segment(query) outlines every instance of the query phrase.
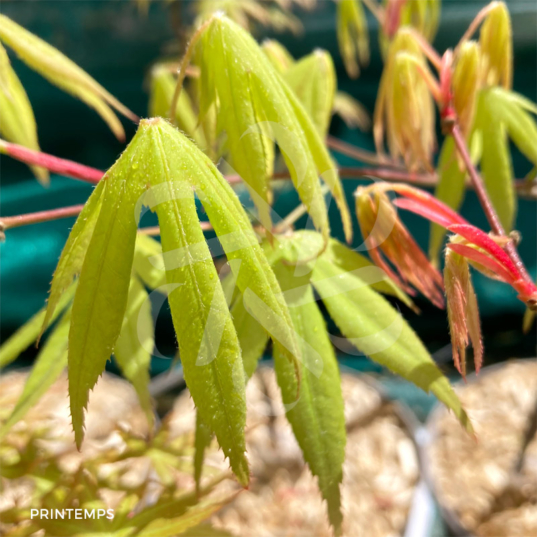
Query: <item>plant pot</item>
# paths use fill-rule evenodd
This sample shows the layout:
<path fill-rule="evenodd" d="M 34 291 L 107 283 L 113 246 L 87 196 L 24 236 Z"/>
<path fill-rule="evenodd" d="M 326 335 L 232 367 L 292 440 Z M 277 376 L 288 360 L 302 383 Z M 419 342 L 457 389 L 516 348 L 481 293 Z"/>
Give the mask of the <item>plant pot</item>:
<path fill-rule="evenodd" d="M 413 418 L 400 405 L 387 401 L 371 379 L 344 372 L 342 380 L 348 436 L 342 489 L 342 501 L 344 517 L 344 535 L 355 537 L 362 535 L 369 537 L 403 535 L 420 475 L 418 451 L 413 439 Z M 315 479 L 305 465 L 301 452 L 286 418 L 273 370 L 262 366 L 247 385 L 247 451 L 252 474 L 252 480 L 249 489 L 241 492 L 233 502 L 212 518 L 213 525 L 237 536 L 276 537 L 321 537 L 333 535 L 326 517 L 326 506 L 322 500 Z M 181 434 L 193 429 L 195 422 L 195 408 L 189 395 L 186 391 L 177 400 L 168 418 L 171 431 Z M 219 470 L 229 466 L 214 441 L 211 448 L 206 454 L 206 462 Z"/>
<path fill-rule="evenodd" d="M 457 391 L 474 425 L 476 439 L 471 438 L 444 408 L 438 407 L 432 412 L 427 425 L 428 437 L 424 455 L 427 478 L 438 499 L 445 519 L 456 535 L 493 537 L 526 537 L 537 534 L 537 437 L 535 433 L 537 400 L 537 362 L 528 360 L 511 362 L 486 368 L 477 375 L 470 375 L 467 385 L 459 385 Z"/>

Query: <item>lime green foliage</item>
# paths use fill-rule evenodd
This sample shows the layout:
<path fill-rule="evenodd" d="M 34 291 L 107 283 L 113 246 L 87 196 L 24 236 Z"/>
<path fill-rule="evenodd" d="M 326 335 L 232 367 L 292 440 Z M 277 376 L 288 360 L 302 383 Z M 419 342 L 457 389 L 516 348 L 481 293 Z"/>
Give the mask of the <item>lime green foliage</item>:
<path fill-rule="evenodd" d="M 269 337 L 267 332 L 247 310 L 245 306 L 243 293 L 240 293 L 233 305 L 231 311 L 235 328 L 237 332 L 242 353 L 242 357 L 245 374 L 248 379 L 254 374 L 258 361 L 262 356 L 267 344 Z"/>
<path fill-rule="evenodd" d="M 101 181 L 97 186 L 88 200 L 73 227 L 63 250 L 53 277 L 46 311 L 41 330 L 41 334 L 47 328 L 65 291 L 72 283 L 74 278 L 80 274 L 86 253 L 92 237 L 97 220 L 99 216 L 102 203 L 102 197 L 105 187 L 105 182 Z"/>
<path fill-rule="evenodd" d="M 169 66 L 165 64 L 157 64 L 151 71 L 151 83 L 150 90 L 149 111 L 150 117 L 168 117 L 176 83 Z M 194 140 L 201 149 L 206 149 L 206 143 L 202 129 L 199 128 L 197 114 L 187 91 L 182 91 L 180 95 L 175 114 L 174 121 L 181 131 Z"/>
<path fill-rule="evenodd" d="M 513 228 L 517 207 L 517 199 L 514 184 L 514 179 L 506 127 L 504 122 L 499 119 L 497 109 L 489 91 L 483 91 L 479 98 L 476 116 L 476 129 L 479 131 L 482 145 L 482 151 L 480 163 L 483 178 L 488 194 L 504 228 L 509 231 Z"/>
<path fill-rule="evenodd" d="M 161 252 L 157 241 L 136 234 L 137 221 L 143 204 L 157 212 L 161 229 L 163 257 L 170 305 L 186 380 L 201 416 L 218 440 L 242 484 L 248 482 L 248 469 L 244 453 L 244 425 L 245 421 L 244 376 L 238 339 L 215 267 L 199 224 L 194 197 L 196 191 L 231 263 L 235 261 L 237 286 L 263 314 L 270 311 L 269 319 L 264 318 L 264 327 L 296 369 L 300 353 L 292 328 L 292 323 L 276 279 L 267 262 L 244 211 L 233 191 L 208 158 L 193 143 L 162 119 L 143 120 L 135 137 L 118 161 L 107 173 L 77 221 L 62 255 L 54 281 L 68 281 L 80 269 L 80 277 L 74 301 L 69 341 L 69 385 L 71 410 L 77 443 L 81 443 L 83 435 L 83 410 L 87 404 L 89 391 L 94 385 L 114 347 L 119 364 L 134 383 L 146 412 L 151 412 L 147 391 L 147 368 L 153 335 L 146 326 L 140 334 L 139 323 L 148 324 L 150 319 L 146 291 L 136 279 L 129 285 L 133 268 L 148 285 L 156 287 L 163 284 L 157 268 L 146 265 L 140 259 L 149 253 L 158 260 Z M 84 235 L 88 242 L 87 253 L 79 258 L 77 251 Z"/>
<path fill-rule="evenodd" d="M 316 227 L 328 239 L 329 227 L 325 204 L 318 176 L 319 172 L 330 187 L 343 215 L 347 236 L 351 234 L 350 219 L 336 168 L 309 116 L 294 94 L 285 83 L 255 41 L 236 24 L 222 16 L 213 16 L 199 43 L 201 47 L 201 88 L 200 103 L 201 117 L 218 96 L 219 104 L 219 121 L 227 134 L 227 142 L 233 166 L 249 186 L 259 212 L 260 221 L 267 229 L 271 230 L 270 201 L 270 182 L 273 154 L 267 147 L 266 135 L 278 142 L 290 172 L 292 180 Z"/>
<path fill-rule="evenodd" d="M 275 40 L 267 40 L 262 44 L 262 48 L 269 60 L 278 72 L 284 77 L 308 112 L 323 138 L 327 133 L 332 113 L 340 116 L 349 128 L 359 128 L 364 131 L 370 129 L 370 119 L 368 113 L 362 104 L 345 92 L 337 91 L 337 82 L 332 59 L 327 51 L 318 49 L 313 53 L 295 61 L 285 47 Z M 330 110 L 326 110 L 330 104 Z"/>
<path fill-rule="evenodd" d="M 0 14 L 0 40 L 13 49 L 22 61 L 56 86 L 78 98 L 97 111 L 120 141 L 126 137 L 122 126 L 112 108 L 129 118 L 135 120 L 136 116 L 125 107 L 92 78 L 73 62 L 56 49 L 23 28 L 7 17 Z"/>
<path fill-rule="evenodd" d="M 38 142 L 37 129 L 32 108 L 21 82 L 12 68 L 6 51 L 0 43 L 0 133 L 6 140 L 19 144 L 36 151 L 40 150 Z M 46 169 L 36 166 L 30 166 L 33 173 L 42 184 L 49 184 L 49 174 Z"/>
<path fill-rule="evenodd" d="M 279 42 L 273 39 L 269 39 L 264 41 L 261 46 L 262 49 L 275 69 L 281 74 L 285 73 L 295 62 L 294 58 L 286 48 Z"/>
<path fill-rule="evenodd" d="M 459 209 L 464 198 L 466 170 L 457 157 L 454 142 L 452 137 L 446 137 L 443 143 L 439 159 L 438 168 L 438 173 L 439 179 L 435 191 L 435 197 L 442 201 L 455 210 Z M 446 233 L 446 229 L 436 224 L 432 223 L 431 227 L 429 247 L 429 257 L 438 267 L 439 261 L 438 260 Z"/>
<path fill-rule="evenodd" d="M 337 34 L 340 53 L 344 61 L 347 72 L 351 78 L 358 78 L 360 71 L 359 65 L 366 65 L 369 61 L 369 42 L 367 32 L 367 21 L 361 0 L 340 0 L 337 4 Z"/>
<path fill-rule="evenodd" d="M 122 328 L 114 349 L 114 355 L 126 379 L 130 381 L 137 392 L 140 403 L 152 428 L 154 424 L 154 413 L 148 388 L 150 379 L 149 371 L 152 352 L 154 345 L 153 321 L 148 293 L 137 277 L 133 275 L 130 284 L 126 309 Z"/>
<path fill-rule="evenodd" d="M 411 1 L 405 2 L 401 12 L 400 26 L 411 25 L 430 42 L 432 42 L 436 34 L 440 17 L 441 5 L 441 0 L 422 0 L 418 2 Z"/>
<path fill-rule="evenodd" d="M 369 114 L 364 106 L 350 95 L 345 92 L 339 91 L 335 93 L 333 108 L 333 113 L 340 116 L 349 128 L 358 128 L 363 131 L 369 130 L 371 126 L 371 122 Z"/>
<path fill-rule="evenodd" d="M 479 41 L 483 56 L 483 63 L 482 68 L 485 75 L 485 83 L 490 86 L 495 86 L 499 85 L 506 89 L 512 88 L 513 66 L 513 49 L 511 20 L 508 8 L 504 2 L 495 2 L 489 5 L 493 7 L 488 14 L 481 28 Z"/>
<path fill-rule="evenodd" d="M 340 491 L 339 486 L 342 480 L 346 438 L 344 411 L 337 360 L 327 332 L 323 316 L 316 303 L 308 275 L 295 278 L 294 267 L 279 263 L 275 270 L 285 295 L 289 297 L 287 301 L 302 350 L 302 379 L 299 395 L 297 400 L 297 383 L 295 374 L 289 363 L 277 350 L 274 354 L 274 364 L 284 404 L 288 407 L 287 416 L 306 460 L 313 474 L 317 476 L 320 490 L 327 503 L 329 519 L 337 535 L 341 533 L 342 514 L 340 508 Z"/>
<path fill-rule="evenodd" d="M 495 87 L 487 90 L 485 100 L 490 103 L 490 108 L 494 111 L 496 121 L 502 122 L 505 126 L 509 137 L 521 152 L 535 166 L 537 166 L 537 124 L 531 114 L 537 114 L 537 107 L 534 103 L 522 96 L 514 92 L 505 90 L 499 87 Z"/>
<path fill-rule="evenodd" d="M 159 203 L 156 208 L 159 219 L 168 283 L 178 286 L 168 294 L 186 382 L 201 415 L 215 433 L 239 480 L 245 485 L 248 481 L 248 468 L 245 456 L 244 433 L 245 418 L 244 377 L 240 360 L 240 349 L 226 302 L 211 255 L 199 224 L 192 185 L 180 170 L 185 167 L 195 175 L 199 174 L 205 164 L 196 162 L 196 155 L 186 154 L 187 145 L 182 139 L 176 140 L 176 130 L 156 127 L 148 130 L 146 138 L 151 145 L 146 153 L 154 155 L 152 170 L 142 170 L 151 173 L 153 186 L 161 186 L 158 190 L 166 201 Z M 212 174 L 208 169 L 205 179 Z"/>
<path fill-rule="evenodd" d="M 481 58 L 479 45 L 474 41 L 468 41 L 461 44 L 456 55 L 452 81 L 453 95 L 453 103 L 461 130 L 467 138 L 472 127 L 474 118 L 477 98 L 481 82 L 480 78 L 481 72 Z"/>
<path fill-rule="evenodd" d="M 332 58 L 328 52 L 319 49 L 295 63 L 285 72 L 284 77 L 286 81 L 293 90 L 308 113 L 322 138 L 327 135 L 332 113 L 337 82 Z"/>
<path fill-rule="evenodd" d="M 336 241 L 331 242 L 326 252 L 308 265 L 311 271 L 310 280 L 342 334 L 359 350 L 372 359 L 425 390 L 434 393 L 448 408 L 452 409 L 463 424 L 471 431 L 471 425 L 457 397 L 452 390 L 448 381 L 440 371 L 419 339 L 397 310 L 392 307 L 378 292 L 388 293 L 403 299 L 405 297 L 380 269 L 372 264 L 364 257 Z M 311 252 L 318 248 L 321 239 L 312 232 L 299 232 L 286 239 L 279 258 L 287 263 L 296 263 L 311 257 Z M 286 301 L 289 295 L 285 293 Z"/>
<path fill-rule="evenodd" d="M 316 303 L 313 287 L 327 308 L 331 317 L 349 342 L 372 359 L 427 391 L 431 391 L 454 412 L 464 425 L 471 431 L 471 425 L 454 392 L 418 338 L 400 314 L 379 293 L 395 296 L 411 308 L 414 304 L 386 275 L 366 258 L 332 238 L 323 250 L 323 237 L 318 233 L 310 231 L 298 231 L 291 235 L 277 237 L 273 249 L 266 243 L 265 251 L 278 279 L 288 306 L 301 350 L 301 385 L 298 391 L 293 369 L 276 348 L 274 354 L 275 367 L 284 402 L 288 409 L 287 415 L 305 458 L 314 474 L 318 477 L 320 490 L 327 501 L 329 519 L 337 532 L 341 523 L 339 486 L 344 455 L 345 429 L 337 363 L 323 317 Z M 233 319 L 241 345 L 244 367 L 248 377 L 252 375 L 265 347 L 267 338 L 262 327 L 243 305 L 243 297 L 239 294 L 232 307 Z"/>
<path fill-rule="evenodd" d="M 435 122 L 435 108 L 430 89 L 424 77 L 428 72 L 426 57 L 412 28 L 403 27 L 396 34 L 388 49 L 385 67 L 381 79 L 375 107 L 373 132 L 377 151 L 383 154 L 385 138 L 389 152 L 393 159 L 403 159 L 407 168 L 411 170 L 423 169 L 431 170 L 432 158 L 436 143 Z"/>
<path fill-rule="evenodd" d="M 158 241 L 148 236 L 139 233 L 136 240 L 136 246 L 133 264 L 135 271 L 142 282 L 148 287 L 158 291 L 165 292 L 166 287 L 166 277 L 163 257 L 162 256 L 162 246 Z"/>
<path fill-rule="evenodd" d="M 122 327 L 127 301 L 136 238 L 137 218 L 135 211 L 138 201 L 146 189 L 146 179 L 135 169 L 144 164 L 147 141 L 138 133 L 120 158 L 105 175 L 99 186 L 102 190 L 100 204 L 90 198 L 87 206 L 89 215 L 80 215 L 75 226 L 85 217 L 88 221 L 97 218 L 84 256 L 78 284 L 73 304 L 71 327 L 69 335 L 69 388 L 71 413 L 76 442 L 79 448 L 83 440 L 84 410 L 87 405 L 89 395 L 111 354 Z M 67 256 L 72 255 L 76 247 L 75 227 L 63 252 Z"/>
<path fill-rule="evenodd" d="M 434 393 L 447 407 L 451 409 L 466 428 L 472 430 L 470 422 L 458 399 L 446 378 L 434 362 L 420 340 L 403 318 L 387 301 L 367 284 L 367 278 L 373 276 L 367 271 L 351 274 L 334 265 L 327 263 L 317 263 L 313 271 L 312 282 L 328 310 L 330 315 L 344 336 L 359 350 L 372 359 L 426 391 Z"/>
<path fill-rule="evenodd" d="M 0 441 L 14 425 L 23 418 L 30 408 L 36 404 L 45 393 L 60 376 L 67 364 L 67 342 L 70 323 L 70 309 L 63 316 L 40 352 L 27 380 L 22 393 L 15 407 L 10 415 L 0 428 Z"/>

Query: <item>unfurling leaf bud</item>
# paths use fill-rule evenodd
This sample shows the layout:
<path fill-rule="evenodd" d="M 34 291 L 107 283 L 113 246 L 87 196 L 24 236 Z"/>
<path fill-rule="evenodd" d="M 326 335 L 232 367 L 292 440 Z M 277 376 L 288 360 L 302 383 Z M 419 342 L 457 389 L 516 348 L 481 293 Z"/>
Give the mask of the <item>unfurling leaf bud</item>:
<path fill-rule="evenodd" d="M 472 127 L 476 105 L 476 99 L 480 84 L 480 48 L 476 41 L 469 41 L 462 44 L 456 55 L 452 81 L 453 104 L 455 109 L 462 132 L 467 137 Z"/>
<path fill-rule="evenodd" d="M 451 336 L 453 357 L 455 365 L 462 376 L 466 377 L 466 348 L 469 342 L 473 342 L 474 358 L 476 372 L 479 372 L 483 359 L 483 348 L 477 299 L 471 282 L 468 264 L 465 258 L 449 249 L 446 252 L 446 259 L 444 271 L 444 280 L 447 302 L 448 318 Z"/>
<path fill-rule="evenodd" d="M 431 264 L 400 219 L 386 192 L 392 186 L 383 184 L 379 185 L 375 184 L 365 188 L 360 187 L 356 192 L 357 215 L 364 241 L 372 260 L 381 268 L 404 290 L 409 294 L 415 295 L 414 289 L 419 291 L 438 307 L 443 308 L 442 278 L 440 274 Z"/>
<path fill-rule="evenodd" d="M 500 85 L 507 89 L 511 89 L 512 85 L 513 65 L 513 51 L 511 19 L 506 5 L 502 2 L 497 2 L 494 7 L 490 10 L 482 26 L 480 34 L 480 42 L 483 59 L 483 66 L 484 80 L 486 84 L 491 86 Z"/>
<path fill-rule="evenodd" d="M 282 74 L 290 68 L 295 63 L 294 59 L 288 50 L 279 42 L 273 39 L 267 39 L 262 43 L 261 47 L 268 58 L 277 71 Z"/>
<path fill-rule="evenodd" d="M 337 34 L 340 52 L 344 62 L 347 73 L 352 78 L 357 78 L 360 73 L 360 65 L 364 66 L 369 63 L 369 44 L 367 32 L 367 19 L 362 5 L 360 0 L 340 0 L 338 3 L 337 26 Z"/>
<path fill-rule="evenodd" d="M 402 157 L 409 169 L 432 169 L 431 161 L 436 142 L 434 126 L 435 122 L 435 113 L 433 100 L 427 79 L 432 77 L 427 67 L 425 57 L 415 35 L 412 30 L 403 28 L 397 34 L 391 44 L 381 81 L 374 114 L 374 137 L 378 152 L 383 152 L 385 137 L 391 156 L 396 159 Z"/>

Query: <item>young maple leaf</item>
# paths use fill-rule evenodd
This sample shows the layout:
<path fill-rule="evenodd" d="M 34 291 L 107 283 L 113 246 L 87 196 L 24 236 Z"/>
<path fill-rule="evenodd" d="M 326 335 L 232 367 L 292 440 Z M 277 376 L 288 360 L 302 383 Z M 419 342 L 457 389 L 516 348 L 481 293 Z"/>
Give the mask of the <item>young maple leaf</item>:
<path fill-rule="evenodd" d="M 438 270 L 434 268 L 399 218 L 395 209 L 385 192 L 391 185 L 383 184 L 375 184 L 368 187 L 360 187 L 356 192 L 356 203 L 358 219 L 364 240 L 373 261 L 380 267 L 409 294 L 415 295 L 414 288 L 419 291 L 438 307 L 444 308 L 442 278 Z M 394 268 L 395 272 L 384 258 L 384 255 Z"/>
<path fill-rule="evenodd" d="M 537 309 L 537 285 L 524 275 L 502 247 L 512 238 L 491 236 L 469 223 L 449 207 L 428 193 L 405 184 L 389 184 L 385 183 L 357 189 L 358 218 L 373 260 L 393 278 L 405 287 L 409 281 L 435 304 L 438 300 L 432 284 L 442 285 L 438 281 L 433 268 L 398 218 L 385 193 L 391 190 L 403 196 L 393 201 L 395 206 L 415 213 L 443 227 L 453 233 L 447 246 L 444 282 L 454 359 L 457 368 L 464 377 L 466 373 L 465 349 L 470 340 L 473 344 L 476 372 L 482 365 L 483 349 L 477 304 L 468 269 L 468 263 L 488 277 L 504 282 L 518 291 L 518 298 L 526 304 L 531 311 Z M 379 247 L 397 269 L 399 275 L 394 273 L 378 252 Z M 381 203 L 387 206 L 381 212 L 378 208 Z M 376 196 L 377 202 L 370 196 L 371 191 Z"/>
<path fill-rule="evenodd" d="M 223 291 L 197 215 L 195 194 L 201 202 L 229 260 L 237 260 L 237 287 L 258 300 L 271 319 L 264 326 L 285 358 L 291 361 L 298 380 L 300 350 L 293 331 L 291 318 L 277 281 L 259 245 L 246 213 L 229 185 L 206 155 L 182 134 L 160 117 L 141 121 L 136 134 L 125 151 L 98 184 L 72 229 L 54 274 L 44 327 L 56 310 L 66 287 L 80 274 L 72 308 L 68 353 L 70 406 L 76 443 L 80 447 L 84 434 L 84 413 L 90 392 L 118 343 L 127 310 L 139 215 L 144 204 L 156 212 L 159 220 L 167 284 L 171 286 L 168 297 L 186 381 L 199 412 L 218 440 L 240 482 L 245 486 L 249 479 L 244 440 L 245 407 L 244 376 L 240 347 Z"/>
<path fill-rule="evenodd" d="M 384 153 L 384 140 L 385 138 L 389 152 L 394 159 L 402 158 L 409 169 L 432 169 L 431 160 L 436 144 L 434 103 L 428 83 L 422 74 L 427 72 L 426 59 L 416 34 L 410 28 L 402 28 L 397 33 L 389 48 L 387 59 L 381 80 L 375 108 L 373 133 L 377 149 L 380 153 Z"/>
<path fill-rule="evenodd" d="M 122 141 L 126 138 L 123 127 L 112 109 L 116 110 L 133 121 L 137 121 L 138 117 L 122 104 L 76 64 L 58 50 L 20 26 L 12 20 L 4 15 L 0 14 L 0 40 L 13 50 L 22 61 L 56 86 L 84 102 L 98 113 L 108 125 L 117 138 Z"/>
<path fill-rule="evenodd" d="M 446 252 L 444 275 L 444 280 L 447 302 L 448 319 L 452 343 L 452 352 L 455 365 L 462 376 L 466 377 L 466 349 L 470 339 L 473 344 L 475 368 L 477 374 L 480 370 L 483 359 L 483 348 L 477 299 L 471 281 L 468 264 L 465 258 L 452 250 Z"/>

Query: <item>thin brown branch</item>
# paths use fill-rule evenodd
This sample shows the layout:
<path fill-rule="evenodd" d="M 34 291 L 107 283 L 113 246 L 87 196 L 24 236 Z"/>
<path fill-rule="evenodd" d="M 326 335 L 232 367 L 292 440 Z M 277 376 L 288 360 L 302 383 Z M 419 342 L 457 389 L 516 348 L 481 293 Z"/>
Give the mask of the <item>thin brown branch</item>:
<path fill-rule="evenodd" d="M 377 153 L 365 150 L 331 136 L 326 137 L 326 143 L 328 147 L 339 153 L 350 157 L 360 162 L 373 165 L 384 166 L 388 166 L 393 168 L 402 169 L 402 165 L 394 161 L 378 155 Z"/>
<path fill-rule="evenodd" d="M 42 211 L 13 216 L 4 217 L 0 217 L 0 232 L 9 229 L 66 218 L 79 215 L 85 205 L 77 205 Z M 141 228 L 138 232 L 145 235 L 160 235 L 160 226 L 149 227 Z M 200 228 L 204 231 L 214 230 L 210 222 L 200 221 Z"/>
<path fill-rule="evenodd" d="M 0 217 L 0 226 L 2 230 L 55 220 L 61 219 L 78 215 L 81 211 L 84 205 L 75 205 L 61 208 L 31 213 L 8 217 Z"/>
<path fill-rule="evenodd" d="M 161 232 L 160 226 L 149 226 L 151 227 L 146 227 L 138 229 L 138 233 L 142 235 L 153 236 L 159 236 Z M 200 228 L 204 231 L 210 231 L 214 229 L 211 223 L 206 221 L 200 221 Z"/>
<path fill-rule="evenodd" d="M 176 111 L 184 81 L 194 48 L 197 42 L 205 30 L 213 20 L 214 16 L 210 18 L 199 27 L 191 38 L 181 62 L 178 72 L 178 77 L 176 83 L 176 85 L 172 99 L 169 114 L 169 119 L 173 122 L 175 122 Z"/>

